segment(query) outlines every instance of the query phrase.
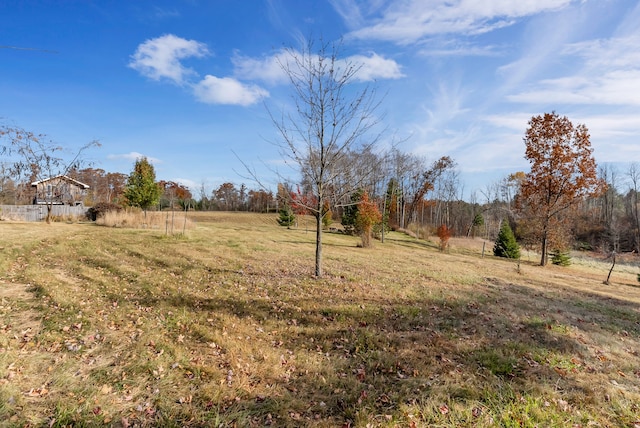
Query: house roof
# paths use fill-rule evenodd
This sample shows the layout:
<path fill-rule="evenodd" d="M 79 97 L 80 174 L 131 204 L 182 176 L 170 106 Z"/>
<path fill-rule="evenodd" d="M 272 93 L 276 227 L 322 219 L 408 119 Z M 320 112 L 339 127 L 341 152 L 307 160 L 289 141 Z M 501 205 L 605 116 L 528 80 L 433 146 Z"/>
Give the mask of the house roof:
<path fill-rule="evenodd" d="M 39 185 L 55 179 L 62 179 L 85 189 L 89 189 L 91 187 L 90 186 L 86 184 L 71 178 L 65 175 L 57 175 L 59 176 L 52 177 L 37 181 L 31 183 L 31 187 L 35 187 Z"/>

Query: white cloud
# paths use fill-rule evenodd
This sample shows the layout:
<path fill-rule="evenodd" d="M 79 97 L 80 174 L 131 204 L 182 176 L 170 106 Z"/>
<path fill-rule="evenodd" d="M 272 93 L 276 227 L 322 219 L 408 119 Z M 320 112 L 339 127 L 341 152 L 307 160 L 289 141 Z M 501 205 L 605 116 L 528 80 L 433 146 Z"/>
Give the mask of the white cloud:
<path fill-rule="evenodd" d="M 370 56 L 358 55 L 351 56 L 346 59 L 346 62 L 353 64 L 356 66 L 361 66 L 354 77 L 361 81 L 372 81 L 378 79 L 396 79 L 404 77 L 399 64 L 395 61 L 391 59 L 387 59 L 373 52 Z"/>
<path fill-rule="evenodd" d="M 200 188 L 202 184 L 201 182 L 199 183 L 193 180 L 185 178 L 176 178 L 171 181 L 173 181 L 188 188 L 192 193 L 193 193 L 197 192 L 195 191 Z"/>
<path fill-rule="evenodd" d="M 259 102 L 260 100 L 269 96 L 269 92 L 259 86 L 245 84 L 233 78 L 227 77 L 219 78 L 208 74 L 203 80 L 193 86 L 194 95 L 202 102 L 210 104 L 222 104 L 247 106 Z"/>
<path fill-rule="evenodd" d="M 132 161 L 134 162 L 142 158 L 146 157 L 149 162 L 153 164 L 158 164 L 163 162 L 156 158 L 150 157 L 134 151 L 135 152 L 131 152 L 123 154 L 111 154 L 106 157 L 111 160 L 115 160 L 122 159 Z"/>
<path fill-rule="evenodd" d="M 302 58 L 303 54 L 297 51 L 280 50 L 274 55 L 258 59 L 237 55 L 232 59 L 235 68 L 234 75 L 242 79 L 260 80 L 272 84 L 282 84 L 288 82 L 286 69 L 290 67 L 293 72 L 297 66 L 296 59 Z M 401 66 L 394 60 L 385 58 L 376 53 L 372 53 L 368 56 L 362 55 L 355 55 L 336 61 L 339 66 L 345 68 L 349 64 L 360 68 L 354 77 L 361 81 L 371 81 L 377 79 L 397 79 L 405 76 L 401 73 Z M 315 57 L 312 62 L 317 62 Z"/>
<path fill-rule="evenodd" d="M 513 24 L 517 19 L 543 12 L 557 10 L 569 5 L 572 0 L 486 0 L 481 2 L 472 0 L 408 0 L 400 2 L 391 2 L 380 18 L 374 20 L 373 24 L 354 31 L 349 36 L 364 39 L 386 40 L 402 44 L 409 44 L 430 36 L 456 33 L 469 35 L 486 33 Z M 348 10 L 349 16 L 359 16 L 353 10 L 353 3 L 341 2 L 339 8 L 334 1 L 334 7 L 345 18 Z M 349 9 L 345 8 L 343 4 L 350 4 Z"/>
<path fill-rule="evenodd" d="M 160 37 L 148 40 L 138 46 L 135 53 L 131 56 L 131 60 L 128 66 L 140 72 L 144 76 L 154 80 L 159 80 L 165 78 L 178 84 L 183 84 L 186 76 L 196 74 L 195 71 L 182 65 L 181 60 L 193 57 L 197 58 L 207 56 L 209 52 L 205 44 L 192 40 L 184 39 L 171 34 L 167 34 Z"/>

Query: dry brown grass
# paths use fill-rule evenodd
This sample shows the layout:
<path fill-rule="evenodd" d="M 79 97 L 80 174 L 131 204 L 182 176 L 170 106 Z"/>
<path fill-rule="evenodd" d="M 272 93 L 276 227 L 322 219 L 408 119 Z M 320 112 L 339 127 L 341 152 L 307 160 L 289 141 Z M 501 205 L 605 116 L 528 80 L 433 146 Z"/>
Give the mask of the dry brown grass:
<path fill-rule="evenodd" d="M 120 211 L 110 211 L 101 216 L 97 219 L 96 224 L 109 227 L 162 230 L 167 234 L 177 234 L 182 233 L 193 228 L 192 213 L 179 212 L 173 211 L 157 212 L 151 211 L 145 212 L 138 210 L 124 210 Z"/>
<path fill-rule="evenodd" d="M 607 263 L 541 268 L 524 261 L 519 275 L 513 262 L 481 256 L 482 241 L 452 239 L 449 253 L 439 253 L 436 244 L 393 232 L 371 249 L 357 249 L 358 238 L 329 233 L 325 235 L 325 278 L 313 279 L 313 233 L 308 225 L 292 230 L 276 227 L 275 215 L 198 213 L 189 236 L 165 236 L 163 231 L 122 229 L 70 224 L 0 226 L 3 236 L 0 286 L 10 291 L 1 297 L 0 418 L 9 426 L 96 426 L 342 426 L 633 426 L 640 421 L 640 293 L 634 269 L 614 271 L 610 287 L 602 284 L 608 270 Z"/>

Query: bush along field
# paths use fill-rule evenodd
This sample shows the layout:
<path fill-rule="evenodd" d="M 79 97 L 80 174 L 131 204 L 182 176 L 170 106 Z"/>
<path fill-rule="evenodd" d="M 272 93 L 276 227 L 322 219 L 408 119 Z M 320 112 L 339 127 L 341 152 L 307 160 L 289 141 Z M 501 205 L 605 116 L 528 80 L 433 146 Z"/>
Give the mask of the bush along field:
<path fill-rule="evenodd" d="M 0 296 L 0 425 L 14 427 L 112 426 L 116 427 L 179 426 L 451 427 L 640 426 L 640 291 L 635 268 L 613 272 L 609 285 L 602 284 L 610 266 L 591 262 L 541 268 L 523 256 L 518 273 L 515 261 L 481 254 L 481 240 L 450 239 L 447 252 L 439 252 L 437 238 L 422 241 L 394 231 L 370 248 L 358 248 L 359 238 L 333 233 L 324 235 L 324 277 L 313 278 L 314 234 L 304 223 L 290 230 L 277 225 L 277 216 L 217 213 L 194 217 L 195 225 L 182 234 L 166 235 L 163 231 L 105 227 L 92 224 L 1 224 Z"/>

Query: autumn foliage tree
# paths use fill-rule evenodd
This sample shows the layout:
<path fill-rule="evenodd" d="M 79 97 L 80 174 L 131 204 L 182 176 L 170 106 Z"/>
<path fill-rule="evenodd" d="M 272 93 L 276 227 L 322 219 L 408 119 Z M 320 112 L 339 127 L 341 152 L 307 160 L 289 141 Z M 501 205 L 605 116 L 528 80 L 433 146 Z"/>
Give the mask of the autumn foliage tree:
<path fill-rule="evenodd" d="M 532 117 L 525 135 L 524 141 L 526 146 L 525 157 L 531 164 L 531 169 L 522 182 L 519 202 L 521 210 L 529 216 L 528 221 L 533 221 L 537 226 L 538 239 L 541 245 L 541 266 L 547 265 L 549 240 L 556 228 L 562 227 L 562 220 L 567 217 L 561 214 L 588 196 L 596 194 L 605 186 L 598 177 L 596 163 L 592 153 L 589 132 L 584 124 L 574 126 L 566 116 L 560 117 L 556 112 Z"/>
<path fill-rule="evenodd" d="M 451 238 L 452 232 L 450 228 L 448 228 L 446 224 L 442 224 L 442 225 L 438 227 L 436 233 L 440 240 L 439 243 L 439 247 L 440 251 L 444 252 L 448 247 L 450 238 Z"/>
<path fill-rule="evenodd" d="M 370 247 L 372 243 L 372 236 L 373 226 L 381 222 L 382 216 L 375 202 L 370 200 L 367 192 L 363 192 L 359 203 L 358 204 L 358 208 L 356 216 L 356 228 L 359 232 L 361 237 L 363 247 Z"/>

